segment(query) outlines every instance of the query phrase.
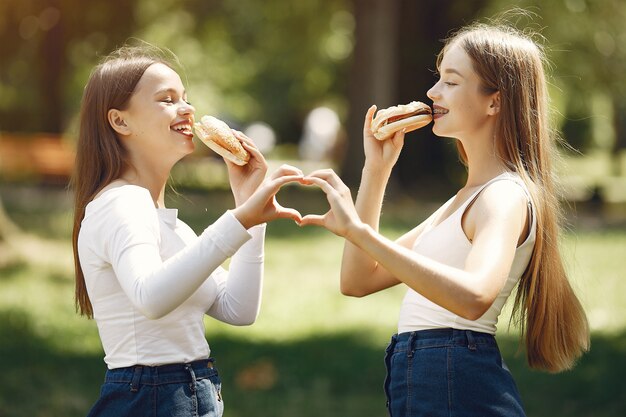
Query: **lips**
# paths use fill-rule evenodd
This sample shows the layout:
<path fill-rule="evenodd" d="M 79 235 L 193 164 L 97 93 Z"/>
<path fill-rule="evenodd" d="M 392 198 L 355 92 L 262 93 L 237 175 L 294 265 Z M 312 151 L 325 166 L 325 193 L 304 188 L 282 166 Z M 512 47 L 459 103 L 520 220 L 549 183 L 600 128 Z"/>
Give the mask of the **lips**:
<path fill-rule="evenodd" d="M 193 137 L 193 133 L 192 126 L 193 125 L 192 121 L 188 120 L 184 120 L 184 121 L 179 122 L 171 126 L 171 130 L 173 130 L 178 133 L 179 133 L 188 137 Z"/>
<path fill-rule="evenodd" d="M 436 105 L 433 105 L 432 110 L 433 108 L 433 118 L 435 119 L 439 118 L 448 113 L 449 110 L 440 106 Z"/>

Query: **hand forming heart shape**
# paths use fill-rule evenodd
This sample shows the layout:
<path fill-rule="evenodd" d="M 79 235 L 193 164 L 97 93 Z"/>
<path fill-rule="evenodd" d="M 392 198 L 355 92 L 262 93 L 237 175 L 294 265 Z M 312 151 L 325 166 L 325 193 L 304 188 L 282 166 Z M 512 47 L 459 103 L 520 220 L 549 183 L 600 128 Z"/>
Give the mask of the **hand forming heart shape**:
<path fill-rule="evenodd" d="M 258 224 L 281 218 L 288 218 L 293 220 L 301 226 L 312 225 L 321 226 L 340 236 L 346 236 L 348 232 L 361 222 L 354 206 L 349 189 L 332 169 L 318 170 L 306 176 L 297 168 L 284 164 L 268 177 L 250 197 L 246 202 L 232 211 L 244 227 L 248 228 Z M 284 207 L 276 200 L 276 195 L 285 184 L 296 182 L 303 185 L 319 187 L 326 195 L 330 208 L 324 215 L 310 214 L 302 216 L 298 210 L 288 207 Z"/>
<path fill-rule="evenodd" d="M 285 187 L 282 187 L 276 195 L 279 206 L 292 208 L 298 212 L 303 216 L 311 214 L 323 214 L 329 210 L 329 205 L 327 201 L 326 196 L 320 188 L 311 183 L 306 183 L 306 177 L 301 181 L 295 181 L 291 183 L 287 183 Z"/>

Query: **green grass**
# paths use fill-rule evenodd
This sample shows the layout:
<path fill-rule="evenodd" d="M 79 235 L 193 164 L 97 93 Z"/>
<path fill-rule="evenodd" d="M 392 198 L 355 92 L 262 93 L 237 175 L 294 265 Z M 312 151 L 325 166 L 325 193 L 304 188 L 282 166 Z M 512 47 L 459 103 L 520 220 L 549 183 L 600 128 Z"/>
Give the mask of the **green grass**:
<path fill-rule="evenodd" d="M 257 322 L 250 327 L 231 327 L 206 318 L 207 336 L 222 376 L 227 416 L 285 416 L 372 417 L 385 415 L 383 350 L 395 327 L 404 290 L 401 286 L 361 299 L 342 297 L 338 290 L 338 273 L 343 243 L 340 239 L 320 229 L 301 229 L 287 221 L 278 221 L 268 226 L 265 286 L 261 314 Z M 52 224 L 33 225 L 56 239 L 44 242 L 34 239 L 23 241 L 22 246 L 33 247 L 30 257 L 17 258 L 0 268 L 0 416 L 84 416 L 97 395 L 105 368 L 95 323 L 78 317 L 74 312 L 72 267 L 66 220 L 55 220 Z M 623 278 L 622 261 L 626 252 L 626 229 L 607 230 L 582 230 L 564 236 L 564 254 L 575 285 L 588 312 L 593 331 L 592 349 L 573 371 L 555 375 L 530 371 L 518 350 L 516 330 L 507 333 L 506 318 L 502 318 L 498 336 L 504 356 L 517 380 L 529 416 L 626 416 L 623 376 L 626 372 L 626 282 Z M 190 197 L 180 215 L 194 225 L 206 224 L 229 203 L 212 204 L 209 208 L 202 197 Z M 392 238 L 403 231 L 396 225 L 404 223 L 389 219 L 384 232 Z M 54 212 L 54 218 L 67 219 L 67 213 Z"/>

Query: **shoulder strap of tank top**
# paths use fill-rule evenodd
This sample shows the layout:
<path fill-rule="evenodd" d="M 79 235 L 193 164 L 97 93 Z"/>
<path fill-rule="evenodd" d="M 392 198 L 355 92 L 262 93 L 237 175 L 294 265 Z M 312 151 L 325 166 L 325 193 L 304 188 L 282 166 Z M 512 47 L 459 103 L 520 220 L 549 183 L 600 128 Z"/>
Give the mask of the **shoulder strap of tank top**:
<path fill-rule="evenodd" d="M 527 200 L 528 214 L 531 220 L 531 227 L 529 231 L 529 235 L 534 232 L 536 225 L 536 217 L 534 214 L 534 209 L 529 191 L 528 191 L 526 186 L 520 178 L 516 174 L 510 173 L 504 173 L 494 178 L 493 178 L 484 184 L 462 205 L 461 216 L 463 216 L 468 207 L 477 199 L 482 191 L 488 186 L 496 181 L 507 180 L 514 182 L 522 189 L 526 196 Z"/>

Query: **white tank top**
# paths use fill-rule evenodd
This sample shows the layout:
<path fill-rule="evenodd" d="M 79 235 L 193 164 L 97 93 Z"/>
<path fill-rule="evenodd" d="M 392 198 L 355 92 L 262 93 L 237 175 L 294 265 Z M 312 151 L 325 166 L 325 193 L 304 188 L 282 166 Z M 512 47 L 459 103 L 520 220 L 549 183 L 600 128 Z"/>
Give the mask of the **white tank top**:
<path fill-rule="evenodd" d="M 434 303 L 415 291 L 409 288 L 401 306 L 398 328 L 398 333 L 438 328 L 451 328 L 495 334 L 498 317 L 507 299 L 528 265 L 534 247 L 536 232 L 536 219 L 531 202 L 530 195 L 524 183 L 516 173 L 504 173 L 484 184 L 453 213 L 437 225 L 433 225 L 434 219 L 418 237 L 415 242 L 413 248 L 415 252 L 452 267 L 463 269 L 472 244 L 466 236 L 462 228 L 462 217 L 467 208 L 478 196 L 481 191 L 491 183 L 501 180 L 511 180 L 522 187 L 528 198 L 529 214 L 532 220 L 530 231 L 525 241 L 517 247 L 514 259 L 506 282 L 494 302 L 484 315 L 477 320 L 473 321 L 465 319 Z M 451 198 L 442 208 L 443 210 L 451 204 L 454 198 Z"/>

